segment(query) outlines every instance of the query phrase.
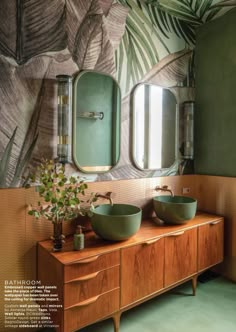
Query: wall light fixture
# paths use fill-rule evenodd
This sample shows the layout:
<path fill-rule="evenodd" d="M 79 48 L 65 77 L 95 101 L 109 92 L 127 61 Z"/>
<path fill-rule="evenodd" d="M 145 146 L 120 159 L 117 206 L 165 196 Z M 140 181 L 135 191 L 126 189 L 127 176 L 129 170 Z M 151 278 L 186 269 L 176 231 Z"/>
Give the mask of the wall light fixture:
<path fill-rule="evenodd" d="M 58 140 L 57 151 L 58 161 L 62 163 L 66 163 L 68 162 L 70 146 L 71 111 L 72 107 L 72 77 L 67 75 L 56 75 L 57 80 L 57 84 L 58 106 Z"/>

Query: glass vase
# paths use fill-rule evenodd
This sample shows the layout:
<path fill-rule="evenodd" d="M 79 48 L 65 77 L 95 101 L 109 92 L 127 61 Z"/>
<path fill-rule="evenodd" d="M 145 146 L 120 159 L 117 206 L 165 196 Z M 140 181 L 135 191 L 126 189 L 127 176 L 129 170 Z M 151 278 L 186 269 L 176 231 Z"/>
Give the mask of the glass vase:
<path fill-rule="evenodd" d="M 57 223 L 53 223 L 53 238 L 52 236 L 53 242 L 53 251 L 56 252 L 60 251 L 62 250 L 63 242 L 64 237 L 62 233 L 62 222 L 55 222 Z"/>

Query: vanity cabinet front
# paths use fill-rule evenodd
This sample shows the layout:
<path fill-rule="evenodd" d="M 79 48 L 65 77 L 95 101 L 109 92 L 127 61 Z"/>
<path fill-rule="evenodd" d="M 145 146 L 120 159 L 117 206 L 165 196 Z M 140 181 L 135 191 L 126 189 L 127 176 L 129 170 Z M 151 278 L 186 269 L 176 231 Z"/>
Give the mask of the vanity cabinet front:
<path fill-rule="evenodd" d="M 164 286 L 167 287 L 184 279 L 196 273 L 197 271 L 197 227 L 192 229 L 175 232 L 165 236 L 165 251 L 164 282 Z"/>
<path fill-rule="evenodd" d="M 83 326 L 91 324 L 94 320 L 98 320 L 119 310 L 119 288 L 120 282 L 119 278 L 120 270 L 120 251 L 115 251 L 106 254 L 98 255 L 66 264 L 64 268 L 64 331 L 73 331 Z"/>
<path fill-rule="evenodd" d="M 55 312 L 51 312 L 51 318 L 57 327 L 56 332 L 74 332 L 86 326 L 107 318 L 112 317 L 114 324 L 114 332 L 119 332 L 120 316 L 123 312 L 164 292 L 188 280 L 192 280 L 193 295 L 195 295 L 197 283 L 197 276 L 205 270 L 223 261 L 223 245 L 224 221 L 222 217 L 202 213 L 198 213 L 195 218 L 183 225 L 164 225 L 156 226 L 152 220 L 143 220 L 140 230 L 132 237 L 125 241 L 117 242 L 105 241 L 95 236 L 94 232 L 90 232 L 85 235 L 85 249 L 78 251 L 73 251 L 73 238 L 68 236 L 62 252 L 52 252 L 52 244 L 50 240 L 40 242 L 38 248 L 38 274 L 37 279 L 44 285 L 57 286 L 53 292 L 58 294 L 60 307 Z M 52 304 L 49 300 L 47 304 Z"/>
<path fill-rule="evenodd" d="M 59 325 L 56 331 L 65 332 L 70 332 L 75 331 L 84 326 L 91 324 L 95 321 L 100 320 L 118 311 L 120 307 L 120 251 L 118 250 L 102 254 L 95 255 L 82 259 L 78 259 L 80 256 L 79 252 L 71 252 L 64 253 L 63 261 L 52 260 L 51 255 L 45 255 L 45 251 L 39 246 L 38 269 L 38 277 L 45 284 L 57 285 L 57 289 L 60 294 L 60 299 L 63 309 L 57 311 L 57 315 L 54 314 L 54 321 Z M 47 266 L 53 272 L 47 273 L 41 273 Z M 59 257 L 61 253 L 53 253 L 54 257 Z"/>
<path fill-rule="evenodd" d="M 223 260 L 224 244 L 224 238 L 223 240 L 224 232 L 224 222 L 222 217 L 221 219 L 215 220 L 205 225 L 200 226 L 198 229 L 199 234 L 198 235 L 198 270 L 200 271 L 210 267 L 219 263 Z"/>
<path fill-rule="evenodd" d="M 164 287 L 163 277 L 164 261 L 164 238 L 156 238 L 154 239 L 148 240 L 140 244 L 125 248 L 121 250 L 121 263 L 122 267 L 121 272 L 121 307 L 124 307 L 137 301 L 147 296 L 156 292 Z"/>

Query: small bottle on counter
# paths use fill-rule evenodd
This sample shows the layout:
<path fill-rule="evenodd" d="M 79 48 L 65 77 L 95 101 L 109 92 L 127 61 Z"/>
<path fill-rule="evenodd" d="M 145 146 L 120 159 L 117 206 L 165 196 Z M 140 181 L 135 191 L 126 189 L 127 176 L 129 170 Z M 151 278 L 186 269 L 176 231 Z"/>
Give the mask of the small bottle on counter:
<path fill-rule="evenodd" d="M 76 233 L 74 234 L 73 241 L 73 246 L 74 250 L 80 250 L 84 249 L 84 235 L 82 229 L 83 227 L 79 225 L 78 225 L 76 229 Z"/>

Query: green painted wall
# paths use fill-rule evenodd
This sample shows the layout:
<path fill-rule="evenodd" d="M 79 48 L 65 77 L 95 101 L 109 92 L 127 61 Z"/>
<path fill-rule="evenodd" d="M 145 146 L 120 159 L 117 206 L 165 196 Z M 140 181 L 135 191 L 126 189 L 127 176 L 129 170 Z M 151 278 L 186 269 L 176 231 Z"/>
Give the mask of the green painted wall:
<path fill-rule="evenodd" d="M 236 176 L 236 10 L 234 9 L 221 18 L 207 24 L 200 28 L 197 35 L 196 52 L 196 101 L 195 124 L 195 172 L 199 174 L 206 174 L 228 176 Z"/>

